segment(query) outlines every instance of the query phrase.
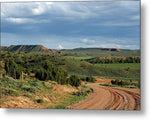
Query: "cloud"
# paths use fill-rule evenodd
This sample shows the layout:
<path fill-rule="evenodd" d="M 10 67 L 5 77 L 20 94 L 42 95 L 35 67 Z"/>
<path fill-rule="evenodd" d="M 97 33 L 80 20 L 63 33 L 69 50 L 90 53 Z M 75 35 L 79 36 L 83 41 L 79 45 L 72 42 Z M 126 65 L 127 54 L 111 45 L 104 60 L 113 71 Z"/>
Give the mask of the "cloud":
<path fill-rule="evenodd" d="M 95 43 L 95 40 L 90 40 L 85 38 L 80 40 L 83 42 L 86 43 Z"/>
<path fill-rule="evenodd" d="M 19 3 L 15 2 L 17 3 L 2 3 L 1 6 L 1 12 L 4 18 L 7 17 L 24 17 L 31 16 L 32 15 L 31 8 L 33 8 L 34 4 L 25 3 L 21 3 L 17 2 Z"/>
<path fill-rule="evenodd" d="M 91 46 L 104 47 L 109 47 L 113 46 L 118 48 L 119 47 L 123 47 L 130 48 L 135 47 L 134 44 L 138 47 L 139 43 L 139 29 L 140 31 L 139 24 L 140 17 L 139 8 L 139 1 L 135 2 L 128 1 L 121 1 L 123 2 L 117 1 L 100 1 L 94 2 L 36 2 L 14 3 L 1 3 L 1 19 L 2 17 L 1 28 L 2 32 L 10 33 L 18 35 L 24 35 L 16 39 L 20 40 L 23 39 L 25 41 L 30 34 L 31 39 L 35 42 L 35 41 L 39 43 L 40 39 L 44 41 L 44 39 L 50 39 L 50 42 L 41 42 L 48 47 L 58 49 L 66 48 L 85 47 Z M 63 42 L 63 46 L 57 44 Z M 6 35 L 5 39 L 8 37 Z"/>
<path fill-rule="evenodd" d="M 101 21 L 97 23 L 102 24 L 106 22 L 111 22 L 112 18 L 114 21 L 114 17 L 121 19 L 119 22 L 116 18 L 115 22 L 119 24 L 121 22 L 123 22 L 122 19 L 125 20 L 123 19 L 129 20 L 133 17 L 134 20 L 136 20 L 136 18 L 138 18 L 131 14 L 132 15 L 128 15 L 125 13 L 138 12 L 138 2 L 136 1 L 121 1 L 113 2 L 115 1 L 109 2 L 101 1 L 99 2 L 91 2 L 89 5 L 89 2 L 80 2 L 80 4 L 77 2 L 44 2 L 24 3 L 2 3 L 2 16 L 9 17 L 23 17 L 30 18 L 34 16 L 39 16 L 45 14 L 45 17 L 54 18 L 59 18 L 56 20 L 66 20 L 72 22 L 79 22 L 90 19 L 95 19 L 97 18 L 104 19 L 104 21 L 98 20 Z M 110 18 L 108 19 L 105 22 L 105 18 Z M 111 3 L 112 4 L 107 4 L 107 3 Z M 129 16 L 127 19 L 126 16 Z"/>
<path fill-rule="evenodd" d="M 33 23 L 46 23 L 51 22 L 49 20 L 45 20 L 45 19 L 38 20 L 30 18 L 20 18 L 10 17 L 5 19 L 7 20 L 7 21 L 18 24 L 21 24 L 30 23 L 28 24 Z"/>
<path fill-rule="evenodd" d="M 11 18 L 6 18 L 7 21 L 14 23 L 21 24 L 31 22 L 29 23 L 34 22 L 36 22 L 32 19 L 26 18 L 17 18 L 9 17 Z"/>
<path fill-rule="evenodd" d="M 49 9 L 50 7 L 51 9 L 51 4 L 52 6 L 53 2 L 45 2 L 45 3 Z"/>
<path fill-rule="evenodd" d="M 62 45 L 58 45 L 57 49 L 58 48 L 59 49 L 63 49 Z"/>
<path fill-rule="evenodd" d="M 33 15 L 40 15 L 44 13 L 45 11 L 43 7 L 39 6 L 37 8 L 33 8 L 32 11 Z"/>

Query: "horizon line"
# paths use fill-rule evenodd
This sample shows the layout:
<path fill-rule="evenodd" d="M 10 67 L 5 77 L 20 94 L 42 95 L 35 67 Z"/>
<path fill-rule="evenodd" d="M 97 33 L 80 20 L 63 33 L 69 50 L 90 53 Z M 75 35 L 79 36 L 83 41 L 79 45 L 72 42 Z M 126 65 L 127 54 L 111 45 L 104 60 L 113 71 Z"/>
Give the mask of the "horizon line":
<path fill-rule="evenodd" d="M 69 49 L 67 50 L 72 49 L 117 49 L 130 50 L 140 50 L 140 48 L 138 49 L 139 48 L 135 49 L 123 48 L 119 48 L 111 47 L 113 48 L 107 47 L 77 47 L 75 48 L 62 48 L 64 49 L 53 48 L 55 50 L 65 50 Z M 30 45 L 34 46 L 32 45 L 37 46 L 42 46 L 49 49 L 50 49 L 52 48 L 45 47 L 46 46 L 40 44 L 36 44 L 24 45 L 22 44 L 24 46 L 32 46 Z M 4 47 L 17 46 L 21 46 L 21 43 L 20 45 L 12 45 L 4 46 L 0 45 L 0 47 Z"/>

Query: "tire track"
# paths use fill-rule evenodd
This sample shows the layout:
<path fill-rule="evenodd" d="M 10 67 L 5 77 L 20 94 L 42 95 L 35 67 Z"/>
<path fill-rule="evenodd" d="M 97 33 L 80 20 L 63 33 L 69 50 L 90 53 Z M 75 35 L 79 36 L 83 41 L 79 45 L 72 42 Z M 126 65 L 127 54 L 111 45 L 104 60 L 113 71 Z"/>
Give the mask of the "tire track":
<path fill-rule="evenodd" d="M 139 90 L 123 88 L 112 87 L 104 86 L 100 86 L 99 84 L 93 83 L 95 84 L 89 84 L 89 86 L 93 88 L 94 93 L 88 96 L 83 100 L 76 104 L 71 106 L 68 106 L 69 109 L 93 109 L 110 110 L 140 110 L 140 94 Z"/>

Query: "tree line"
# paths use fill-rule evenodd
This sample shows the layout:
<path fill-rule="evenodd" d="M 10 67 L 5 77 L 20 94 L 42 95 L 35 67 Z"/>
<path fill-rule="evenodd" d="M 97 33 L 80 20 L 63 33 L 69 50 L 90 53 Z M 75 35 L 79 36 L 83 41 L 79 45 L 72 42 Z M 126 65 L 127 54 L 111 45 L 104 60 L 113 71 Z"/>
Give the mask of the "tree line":
<path fill-rule="evenodd" d="M 116 63 L 140 63 L 140 57 L 126 57 L 125 59 L 123 58 L 118 58 L 108 59 L 104 59 L 96 58 L 88 59 L 85 61 L 89 61 L 88 62 L 96 64 L 97 63 L 103 64 Z"/>
<path fill-rule="evenodd" d="M 68 73 L 62 68 L 61 67 L 57 67 L 51 62 L 47 60 L 45 60 L 43 66 L 40 67 L 40 69 L 33 69 L 32 71 L 35 75 L 35 79 L 36 78 L 43 81 L 52 80 L 50 81 L 55 81 L 59 84 L 70 84 L 72 86 L 78 87 L 81 83 L 81 79 L 76 75 L 72 75 L 69 77 L 68 78 Z M 5 59 L 5 64 L 4 68 L 6 72 L 6 74 L 10 76 L 15 79 L 20 79 L 22 76 L 22 72 L 26 72 L 31 70 L 27 70 L 30 69 L 29 67 L 25 68 L 21 66 L 22 65 L 16 63 L 12 57 L 7 58 L 9 59 Z"/>

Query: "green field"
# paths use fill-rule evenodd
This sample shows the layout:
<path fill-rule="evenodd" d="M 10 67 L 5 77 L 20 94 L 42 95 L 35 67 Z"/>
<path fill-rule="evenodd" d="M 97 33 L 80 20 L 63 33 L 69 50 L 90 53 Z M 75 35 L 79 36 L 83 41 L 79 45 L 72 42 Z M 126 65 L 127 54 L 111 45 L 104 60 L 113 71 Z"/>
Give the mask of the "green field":
<path fill-rule="evenodd" d="M 64 59 L 64 65 L 61 66 L 68 71 L 68 74 L 76 74 L 80 76 L 92 76 L 96 78 L 107 78 L 122 79 L 126 79 L 139 80 L 140 78 L 140 63 L 121 63 L 105 64 L 92 64 L 83 60 L 73 58 L 67 57 L 69 58 Z"/>
<path fill-rule="evenodd" d="M 90 59 L 94 57 L 94 56 L 66 56 L 66 58 L 79 59 L 79 60 Z M 95 57 L 96 57 L 97 56 L 95 56 Z"/>
<path fill-rule="evenodd" d="M 135 70 L 140 70 L 140 64 L 138 63 L 115 63 L 111 64 L 95 64 L 93 65 L 100 67 L 109 68 L 112 69 L 110 68 L 119 69 L 126 69 L 127 68 Z"/>

